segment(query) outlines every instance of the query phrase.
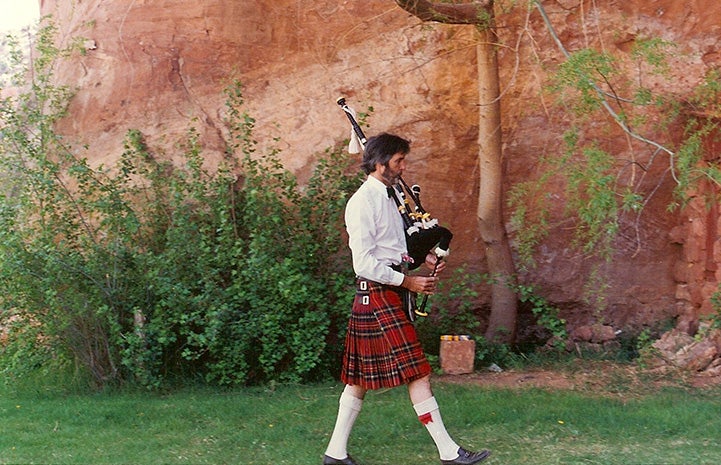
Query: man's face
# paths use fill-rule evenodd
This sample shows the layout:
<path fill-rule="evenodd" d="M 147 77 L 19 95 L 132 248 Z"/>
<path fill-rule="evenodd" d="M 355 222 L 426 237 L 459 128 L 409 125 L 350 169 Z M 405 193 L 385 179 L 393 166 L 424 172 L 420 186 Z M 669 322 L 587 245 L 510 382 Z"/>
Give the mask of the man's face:
<path fill-rule="evenodd" d="M 386 165 L 378 165 L 378 169 L 382 179 L 387 185 L 393 185 L 397 183 L 406 167 L 406 154 L 396 152 Z"/>

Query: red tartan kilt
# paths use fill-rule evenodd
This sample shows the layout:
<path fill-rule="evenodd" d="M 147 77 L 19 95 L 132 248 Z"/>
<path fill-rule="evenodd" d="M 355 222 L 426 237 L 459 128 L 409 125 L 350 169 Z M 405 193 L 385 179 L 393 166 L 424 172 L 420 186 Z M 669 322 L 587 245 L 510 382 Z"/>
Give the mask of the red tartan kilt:
<path fill-rule="evenodd" d="M 364 281 L 359 279 L 359 287 L 356 294 L 346 337 L 341 379 L 345 384 L 358 385 L 366 389 L 392 388 L 431 374 L 431 369 L 418 340 L 414 325 L 407 319 L 403 310 L 400 295 L 394 288 L 366 280 L 368 290 L 361 290 L 360 283 Z"/>

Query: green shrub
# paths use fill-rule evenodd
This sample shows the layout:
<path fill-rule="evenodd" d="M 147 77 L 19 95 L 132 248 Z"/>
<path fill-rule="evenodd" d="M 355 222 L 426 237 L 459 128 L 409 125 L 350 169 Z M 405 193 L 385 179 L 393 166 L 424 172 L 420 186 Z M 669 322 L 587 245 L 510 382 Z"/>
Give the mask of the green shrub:
<path fill-rule="evenodd" d="M 481 284 L 482 274 L 468 273 L 466 267 L 460 267 L 452 271 L 451 275 L 440 280 L 437 293 L 429 298 L 427 305 L 429 312 L 429 317 L 420 318 L 415 322 L 420 340 L 426 352 L 438 355 L 441 335 L 469 335 L 476 339 L 480 336 L 479 332 L 481 324 L 477 315 L 479 290 Z"/>
<path fill-rule="evenodd" d="M 518 364 L 526 355 L 523 350 L 537 350 L 539 341 L 514 345 L 493 343 L 486 340 L 482 332 L 481 306 L 479 297 L 482 286 L 494 283 L 494 277 L 483 273 L 469 273 L 466 267 L 460 267 L 440 281 L 438 293 L 430 298 L 429 303 L 430 312 L 428 317 L 419 319 L 415 322 L 421 344 L 434 361 L 439 352 L 441 335 L 469 335 L 476 343 L 475 361 L 489 365 L 494 363 L 502 367 Z M 562 352 L 568 337 L 565 320 L 560 317 L 559 310 L 537 293 L 533 286 L 518 284 L 513 287 L 521 303 L 527 305 L 535 318 L 536 323 L 548 333 L 551 339 L 551 346 L 558 352 Z M 547 350 L 543 352 L 548 359 L 556 356 Z"/>
<path fill-rule="evenodd" d="M 275 149 L 259 155 L 252 135 L 254 120 L 244 112 L 241 85 L 235 82 L 227 91 L 228 150 L 226 160 L 212 170 L 205 165 L 197 131 L 191 126 L 176 155 L 184 162 L 178 167 L 164 160 L 146 143 L 140 130 L 128 130 L 121 159 L 113 169 L 91 167 L 81 150 L 74 149 L 53 131 L 53 123 L 64 115 L 70 93 L 52 86 L 50 59 L 62 54 L 51 45 L 52 29 L 41 34 L 43 73 L 24 95 L 2 100 L 2 195 L 0 199 L 0 320 L 8 333 L 0 357 L 0 371 L 16 376 L 35 370 L 60 366 L 62 360 L 79 367 L 99 387 L 123 382 L 158 388 L 172 381 L 201 379 L 218 385 L 249 384 L 276 381 L 295 382 L 325 377 L 338 365 L 339 347 L 352 297 L 353 276 L 340 231 L 344 204 L 361 179 L 353 160 L 338 147 L 322 153 L 308 186 L 299 186 L 294 176 L 282 167 Z"/>

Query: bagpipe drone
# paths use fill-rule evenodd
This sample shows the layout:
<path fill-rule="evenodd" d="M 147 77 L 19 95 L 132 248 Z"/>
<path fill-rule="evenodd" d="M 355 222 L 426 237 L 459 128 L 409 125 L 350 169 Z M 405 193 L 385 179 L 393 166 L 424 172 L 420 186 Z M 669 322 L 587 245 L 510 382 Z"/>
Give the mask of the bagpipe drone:
<path fill-rule="evenodd" d="M 431 276 L 434 276 L 440 263 L 449 253 L 450 242 L 453 236 L 450 230 L 439 225 L 437 219 L 431 218 L 430 214 L 423 208 L 420 199 L 420 185 L 410 186 L 399 176 L 400 183 L 394 186 L 394 193 L 392 197 L 396 204 L 404 224 L 409 260 L 408 267 L 411 271 L 424 263 L 427 255 L 432 252 L 436 255 L 437 259 Z M 349 120 L 352 127 L 349 150 L 352 153 L 359 153 L 365 146 L 367 139 L 356 119 L 355 113 L 346 103 L 345 98 L 339 98 L 336 103 L 342 108 Z M 415 302 L 415 294 L 408 291 L 407 302 L 403 302 L 409 317 L 413 322 L 416 316 L 426 316 L 429 314 L 425 311 L 428 295 L 424 295 L 421 305 L 417 306 Z M 409 204 L 408 197 L 413 201 L 413 207 Z"/>

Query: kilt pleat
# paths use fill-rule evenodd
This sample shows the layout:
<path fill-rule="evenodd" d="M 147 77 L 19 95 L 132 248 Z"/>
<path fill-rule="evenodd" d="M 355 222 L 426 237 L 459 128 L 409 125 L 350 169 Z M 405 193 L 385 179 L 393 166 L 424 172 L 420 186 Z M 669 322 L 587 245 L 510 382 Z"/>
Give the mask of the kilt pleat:
<path fill-rule="evenodd" d="M 358 385 L 366 389 L 390 388 L 405 384 L 430 374 L 431 368 L 424 354 L 413 325 L 406 317 L 402 307 L 400 294 L 394 288 L 365 280 L 366 286 L 359 285 L 355 298 L 346 338 L 341 379 L 345 384 Z"/>

